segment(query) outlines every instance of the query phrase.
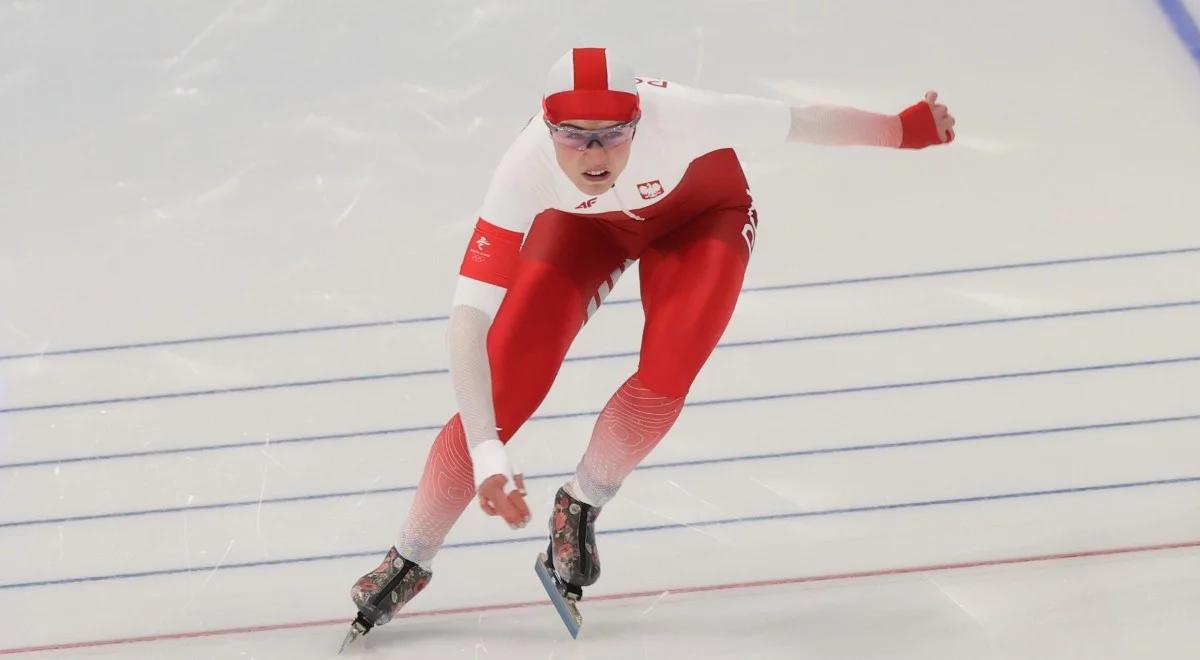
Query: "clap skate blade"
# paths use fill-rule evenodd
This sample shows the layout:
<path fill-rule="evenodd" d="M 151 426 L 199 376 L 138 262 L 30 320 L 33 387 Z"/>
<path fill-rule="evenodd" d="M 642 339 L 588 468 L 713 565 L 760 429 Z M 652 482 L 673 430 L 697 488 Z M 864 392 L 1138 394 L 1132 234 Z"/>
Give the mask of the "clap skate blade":
<path fill-rule="evenodd" d="M 583 618 L 578 609 L 577 603 L 581 593 L 579 589 L 570 585 L 566 585 L 560 581 L 546 553 L 539 553 L 535 566 L 535 570 L 547 594 L 554 605 L 564 624 L 573 638 L 577 638 L 583 624 Z"/>

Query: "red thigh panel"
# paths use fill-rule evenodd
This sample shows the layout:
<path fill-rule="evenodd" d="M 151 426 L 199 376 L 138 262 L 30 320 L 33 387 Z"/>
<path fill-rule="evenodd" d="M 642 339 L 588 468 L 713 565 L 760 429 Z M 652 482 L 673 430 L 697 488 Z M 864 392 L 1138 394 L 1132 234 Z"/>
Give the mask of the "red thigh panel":
<path fill-rule="evenodd" d="M 646 318 L 638 376 L 647 387 L 664 396 L 685 396 L 726 328 L 739 296 L 757 225 L 757 218 L 752 206 L 717 209 L 706 213 L 656 241 L 642 256 L 640 270 L 642 295 Z"/>
<path fill-rule="evenodd" d="M 539 215 L 534 222 L 519 256 L 518 267 L 488 335 L 488 350 L 493 386 L 493 398 L 500 439 L 506 443 L 540 405 L 554 380 L 570 345 L 585 321 L 588 302 L 597 289 L 624 261 L 624 254 L 594 224 L 563 213 L 551 211 Z"/>

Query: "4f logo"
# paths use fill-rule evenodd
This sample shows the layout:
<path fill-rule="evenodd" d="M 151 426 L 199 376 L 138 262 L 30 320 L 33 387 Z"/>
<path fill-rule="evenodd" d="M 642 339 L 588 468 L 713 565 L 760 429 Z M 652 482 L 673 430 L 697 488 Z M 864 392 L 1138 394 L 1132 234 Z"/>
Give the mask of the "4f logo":
<path fill-rule="evenodd" d="M 755 244 L 758 220 L 757 213 L 749 189 L 747 189 L 746 193 L 750 200 L 747 212 L 748 221 L 744 226 L 741 233 L 748 247 L 748 250 L 752 253 Z"/>
<path fill-rule="evenodd" d="M 585 209 L 591 208 L 597 200 L 597 198 L 591 198 L 574 207 L 576 210 Z"/>

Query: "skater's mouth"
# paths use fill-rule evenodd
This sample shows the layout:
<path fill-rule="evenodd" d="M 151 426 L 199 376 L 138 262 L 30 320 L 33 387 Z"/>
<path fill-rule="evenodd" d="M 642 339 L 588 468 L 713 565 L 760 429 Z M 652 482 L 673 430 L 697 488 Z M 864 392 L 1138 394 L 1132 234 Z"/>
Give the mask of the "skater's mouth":
<path fill-rule="evenodd" d="M 601 168 L 599 169 L 590 170 L 582 172 L 583 177 L 590 182 L 604 182 L 610 175 L 609 170 Z"/>

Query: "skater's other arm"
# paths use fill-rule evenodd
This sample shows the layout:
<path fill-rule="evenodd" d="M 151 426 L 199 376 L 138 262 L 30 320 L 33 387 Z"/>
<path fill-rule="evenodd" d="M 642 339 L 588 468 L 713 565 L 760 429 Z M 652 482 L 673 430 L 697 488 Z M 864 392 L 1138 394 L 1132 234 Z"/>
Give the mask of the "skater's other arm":
<path fill-rule="evenodd" d="M 656 95 L 663 110 L 666 125 L 676 127 L 683 134 L 693 136 L 701 152 L 724 147 L 753 150 L 786 141 L 835 146 L 850 145 L 919 148 L 947 143 L 953 140 L 955 120 L 946 106 L 937 102 L 937 92 L 927 92 L 924 99 L 897 114 L 884 114 L 836 105 L 818 105 L 791 107 L 779 101 L 737 94 L 726 94 L 692 88 L 672 82 L 658 81 L 658 85 L 644 86 L 645 93 Z"/>
<path fill-rule="evenodd" d="M 788 135 L 789 141 L 836 146 L 852 145 L 906 148 L 919 148 L 948 143 L 953 140 L 955 120 L 945 105 L 937 103 L 937 92 L 929 91 L 921 101 L 896 115 L 879 114 L 848 107 L 823 105 L 790 108 L 791 126 Z"/>

